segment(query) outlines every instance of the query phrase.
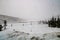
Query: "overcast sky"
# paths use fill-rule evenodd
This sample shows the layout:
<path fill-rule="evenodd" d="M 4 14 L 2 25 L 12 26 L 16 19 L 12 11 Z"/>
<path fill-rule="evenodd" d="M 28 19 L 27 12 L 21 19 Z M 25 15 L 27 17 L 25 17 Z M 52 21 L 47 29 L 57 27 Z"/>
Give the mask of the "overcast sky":
<path fill-rule="evenodd" d="M 9 15 L 9 16 L 13 16 L 26 19 L 29 20 L 42 20 L 50 18 L 52 16 L 60 15 L 60 0 L 0 0 L 0 14 Z"/>

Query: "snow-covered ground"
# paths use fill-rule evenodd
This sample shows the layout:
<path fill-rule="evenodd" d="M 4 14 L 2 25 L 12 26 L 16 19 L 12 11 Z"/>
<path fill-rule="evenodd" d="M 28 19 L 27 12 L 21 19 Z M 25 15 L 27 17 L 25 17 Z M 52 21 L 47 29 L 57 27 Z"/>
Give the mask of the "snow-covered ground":
<path fill-rule="evenodd" d="M 12 27 L 7 26 L 9 27 L 8 28 L 13 30 L 14 29 L 18 31 L 21 31 L 26 33 L 35 34 L 42 34 L 52 32 L 60 32 L 60 28 L 51 28 L 47 26 L 49 25 L 45 24 L 32 24 L 34 25 L 27 24 L 23 24 L 25 25 L 21 24 L 17 23 L 18 24 L 13 24 Z"/>
<path fill-rule="evenodd" d="M 43 34 L 46 34 L 46 33 L 60 32 L 60 28 L 50 28 L 50 27 L 49 28 L 47 24 L 33 24 L 32 26 L 31 24 L 27 24 L 25 23 L 23 24 L 23 23 L 16 23 L 11 25 L 11 24 L 8 24 L 7 29 L 0 32 L 0 40 L 31 40 L 31 37 L 36 36 L 36 37 L 39 37 L 39 40 L 40 38 L 43 38 Z M 43 39 L 43 40 L 48 40 L 48 39 L 51 39 L 51 40 L 59 40 L 60 39 L 54 36 L 53 36 L 53 38 L 51 38 L 53 34 L 51 35 L 52 34 L 46 35 L 46 39 Z M 49 35 L 51 35 L 50 37 Z M 49 37 L 47 37 L 48 35 Z M 55 34 L 54 35 L 55 35 Z M 54 39 L 53 39 L 54 38 Z"/>

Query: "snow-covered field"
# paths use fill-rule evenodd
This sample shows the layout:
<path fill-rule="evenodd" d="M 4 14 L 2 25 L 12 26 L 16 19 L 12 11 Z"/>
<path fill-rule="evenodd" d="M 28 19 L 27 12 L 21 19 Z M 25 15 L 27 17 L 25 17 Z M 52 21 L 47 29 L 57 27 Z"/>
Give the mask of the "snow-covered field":
<path fill-rule="evenodd" d="M 10 25 L 12 24 L 8 24 L 7 29 L 0 32 L 0 40 L 31 40 L 32 37 L 35 36 L 33 37 L 37 37 L 39 38 L 35 40 L 43 40 L 41 39 L 46 40 L 60 40 L 60 38 L 57 38 L 55 32 L 60 32 L 60 28 L 49 28 L 47 24 L 36 24 L 30 25 L 32 24 L 28 24 L 24 23 L 26 24 L 20 23 L 16 23 L 14 24 Z M 52 34 L 47 34 L 47 33 L 51 33 Z M 44 38 L 44 36 L 45 34 L 46 36 Z M 52 39 L 52 37 L 53 37 L 53 38 Z M 43 34 L 44 34 L 44 35 L 43 35 Z"/>

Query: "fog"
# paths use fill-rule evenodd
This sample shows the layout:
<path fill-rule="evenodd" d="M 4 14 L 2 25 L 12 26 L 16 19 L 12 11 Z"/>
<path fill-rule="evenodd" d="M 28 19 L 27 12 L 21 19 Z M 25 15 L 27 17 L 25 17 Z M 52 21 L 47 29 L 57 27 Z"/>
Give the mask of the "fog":
<path fill-rule="evenodd" d="M 0 14 L 12 16 L 21 18 L 29 20 L 44 20 L 50 18 L 52 16 L 60 15 L 60 0 L 0 0 Z"/>

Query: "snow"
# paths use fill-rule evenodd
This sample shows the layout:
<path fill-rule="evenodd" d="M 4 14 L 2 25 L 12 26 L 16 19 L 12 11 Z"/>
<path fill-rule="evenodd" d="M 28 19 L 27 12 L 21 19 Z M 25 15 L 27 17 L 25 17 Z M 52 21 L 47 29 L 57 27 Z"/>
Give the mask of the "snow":
<path fill-rule="evenodd" d="M 19 30 L 27 33 L 34 34 L 42 34 L 52 32 L 60 32 L 60 28 L 51 28 L 47 26 L 49 25 L 45 24 L 34 24 L 36 25 L 25 24 L 24 26 L 21 24 L 14 24 L 13 27 L 10 28 L 13 29 L 20 31 Z"/>
<path fill-rule="evenodd" d="M 46 40 L 59 40 L 60 38 L 57 38 L 54 33 L 54 36 L 52 36 L 53 34 L 52 34 L 53 32 L 60 32 L 60 28 L 50 28 L 50 27 L 49 28 L 47 24 L 33 24 L 32 26 L 31 24 L 28 23 L 24 23 L 24 26 L 23 23 L 15 23 L 15 24 L 12 24 L 12 27 L 11 24 L 8 24 L 7 29 L 0 32 L 0 40 L 31 40 L 31 37 L 35 36 L 35 37 L 41 37 L 39 39 L 42 38 L 42 39 L 45 39 L 43 38 L 44 34 L 46 34 L 46 33 L 51 33 L 51 34 L 47 34 L 45 37 L 46 38 Z M 53 37 L 53 38 L 52 38 Z"/>

